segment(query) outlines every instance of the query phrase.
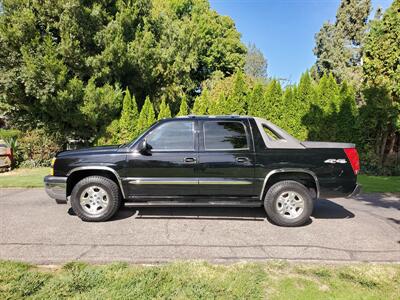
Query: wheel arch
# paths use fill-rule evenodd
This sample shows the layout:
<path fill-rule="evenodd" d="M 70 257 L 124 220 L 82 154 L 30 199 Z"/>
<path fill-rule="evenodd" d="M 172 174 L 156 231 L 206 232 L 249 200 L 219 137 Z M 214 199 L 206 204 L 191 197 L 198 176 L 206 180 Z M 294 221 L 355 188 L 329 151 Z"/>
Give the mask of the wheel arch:
<path fill-rule="evenodd" d="M 84 178 L 90 176 L 102 176 L 110 179 L 114 181 L 119 187 L 123 198 L 125 198 L 125 195 L 121 179 L 119 175 L 115 170 L 110 167 L 102 166 L 80 166 L 82 167 L 77 167 L 71 170 L 67 174 L 67 196 L 70 196 L 73 188 L 76 184 L 78 182 Z"/>
<path fill-rule="evenodd" d="M 298 182 L 302 184 L 311 189 L 315 189 L 316 198 L 319 198 L 320 192 L 320 188 L 318 179 L 316 175 L 313 171 L 307 169 L 297 168 L 285 168 L 281 169 L 276 169 L 269 172 L 265 177 L 260 195 L 260 200 L 262 200 L 270 187 L 277 182 L 284 180 L 293 180 Z"/>

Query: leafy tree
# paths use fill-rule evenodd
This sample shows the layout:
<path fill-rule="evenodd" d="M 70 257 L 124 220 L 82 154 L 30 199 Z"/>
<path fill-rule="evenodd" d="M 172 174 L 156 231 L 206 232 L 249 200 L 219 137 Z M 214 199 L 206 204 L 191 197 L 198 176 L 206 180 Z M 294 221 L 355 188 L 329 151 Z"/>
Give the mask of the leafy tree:
<path fill-rule="evenodd" d="M 172 1 L 156 0 L 150 1 L 143 0 L 125 4 L 117 5 L 119 11 L 112 26 L 105 27 L 99 34 L 99 46 L 104 49 L 101 53 L 90 60 L 91 65 L 96 69 L 99 80 L 109 82 L 115 80 L 135 91 L 140 106 L 145 96 L 149 95 L 151 99 L 159 98 L 165 95 L 167 103 L 172 102 L 183 92 L 195 93 L 200 86 L 201 82 L 210 77 L 213 72 L 219 70 L 226 75 L 232 74 L 236 69 L 243 67 L 246 48 L 240 41 L 240 34 L 236 31 L 233 21 L 228 17 L 218 15 L 215 11 L 211 10 L 208 1 L 202 0 L 190 0 Z"/>
<path fill-rule="evenodd" d="M 320 77 L 325 73 L 333 73 L 336 79 L 340 81 L 346 80 L 359 88 L 362 80 L 362 53 L 364 40 L 367 33 L 367 25 L 368 19 L 371 9 L 371 0 L 342 0 L 336 15 L 336 20 L 334 24 L 329 23 L 325 23 L 315 37 L 316 45 L 314 49 L 314 53 L 317 57 L 316 66 L 317 71 Z"/>
<path fill-rule="evenodd" d="M 147 97 L 141 110 L 140 113 L 138 121 L 136 133 L 140 134 L 150 127 L 156 120 L 155 118 L 155 114 L 154 109 L 149 97 Z"/>
<path fill-rule="evenodd" d="M 400 67 L 399 63 L 400 51 L 400 0 L 395 0 L 390 7 L 386 10 L 381 19 L 377 19 L 372 22 L 370 31 L 365 43 L 363 60 L 364 62 L 365 91 L 364 91 L 366 103 L 361 109 L 361 116 L 363 135 L 366 143 L 370 144 L 374 152 L 379 158 L 379 163 L 384 165 L 388 156 L 394 152 L 394 149 L 400 138 Z"/>
<path fill-rule="evenodd" d="M 139 114 L 135 97 L 132 97 L 128 89 L 125 89 L 125 95 L 123 101 L 123 106 L 121 114 L 121 118 L 119 120 L 119 139 L 123 142 L 127 142 L 133 140 L 139 133 L 136 131 Z"/>
<path fill-rule="evenodd" d="M 266 79 L 267 77 L 267 61 L 264 56 L 262 52 L 254 45 L 256 44 L 249 44 L 248 47 L 247 51 L 245 64 L 244 69 L 245 73 L 250 76 L 256 78 Z"/>
<path fill-rule="evenodd" d="M 0 101 L 16 125 L 22 128 L 44 127 L 53 132 L 61 132 L 66 137 L 90 139 L 99 134 L 117 117 L 121 106 L 119 93 L 127 88 L 133 92 L 140 108 L 146 98 L 155 99 L 165 97 L 168 104 L 173 103 L 178 95 L 185 93 L 192 96 L 197 95 L 202 82 L 217 72 L 226 77 L 243 67 L 246 50 L 232 20 L 228 17 L 218 15 L 205 0 L 185 0 L 165 1 L 161 0 L 115 1 L 70 0 L 60 1 L 45 0 L 41 1 L 3 0 L 3 10 L 0 19 Z M 90 94 L 103 103 L 90 101 Z M 93 103 L 99 104 L 101 112 L 95 107 Z M 112 109 L 103 110 L 104 106 Z"/>
<path fill-rule="evenodd" d="M 177 116 L 184 116 L 188 115 L 188 111 L 187 96 L 185 95 L 184 94 L 181 100 L 180 108 L 178 113 Z"/>
<path fill-rule="evenodd" d="M 165 99 L 164 97 L 160 105 L 160 109 L 158 115 L 157 120 L 160 120 L 164 118 L 170 118 L 171 116 L 171 112 L 168 104 L 166 104 Z"/>

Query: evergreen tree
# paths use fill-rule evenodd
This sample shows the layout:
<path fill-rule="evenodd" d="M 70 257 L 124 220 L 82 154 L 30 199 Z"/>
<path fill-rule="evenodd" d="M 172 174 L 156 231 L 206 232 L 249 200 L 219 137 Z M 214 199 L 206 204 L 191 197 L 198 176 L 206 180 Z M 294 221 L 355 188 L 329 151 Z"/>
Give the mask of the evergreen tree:
<path fill-rule="evenodd" d="M 262 52 L 254 45 L 256 44 L 249 44 L 247 48 L 247 52 L 246 57 L 244 69 L 246 75 L 256 78 L 261 79 L 266 79 L 267 77 L 267 61 L 264 56 Z"/>
<path fill-rule="evenodd" d="M 330 75 L 324 74 L 318 83 L 317 87 L 317 96 L 315 104 L 318 109 L 315 112 L 315 116 L 313 121 L 315 126 L 316 131 L 316 135 L 311 138 L 324 141 L 334 141 L 337 134 L 337 127 L 335 122 L 329 116 L 336 114 L 338 110 L 340 103 L 340 89 L 332 73 L 328 74 Z"/>
<path fill-rule="evenodd" d="M 262 112 L 264 117 L 277 125 L 283 127 L 281 128 L 286 128 L 285 119 L 284 121 L 283 114 L 285 108 L 283 104 L 283 93 L 282 88 L 278 80 L 274 79 L 267 84 L 266 89 L 264 96 L 264 104 L 262 108 Z"/>
<path fill-rule="evenodd" d="M 143 133 L 146 130 L 156 121 L 154 109 L 149 97 L 146 97 L 146 99 L 142 108 L 139 115 L 138 121 L 137 128 L 136 132 L 139 134 Z"/>
<path fill-rule="evenodd" d="M 177 116 L 184 116 L 188 115 L 188 111 L 187 98 L 186 94 L 184 94 L 181 100 L 180 108 L 178 113 Z"/>
<path fill-rule="evenodd" d="M 359 129 L 358 112 L 358 108 L 355 100 L 356 96 L 354 89 L 345 82 L 343 82 L 340 87 L 339 96 L 339 106 L 336 113 L 331 119 L 331 123 L 337 126 L 336 132 L 335 141 L 346 142 L 359 143 Z"/>
<path fill-rule="evenodd" d="M 388 156 L 394 153 L 396 145 L 400 145 L 400 70 L 399 62 L 400 52 L 400 0 L 395 0 L 391 5 L 384 13 L 381 19 L 377 19 L 372 22 L 370 31 L 365 43 L 364 54 L 363 58 L 364 62 L 363 66 L 365 81 L 365 88 L 364 92 L 366 103 L 360 110 L 364 142 L 368 144 L 378 158 L 381 165 L 385 163 Z"/>
<path fill-rule="evenodd" d="M 316 66 L 317 71 L 321 77 L 325 73 L 333 73 L 336 79 L 340 81 L 345 80 L 360 88 L 362 80 L 362 53 L 364 40 L 367 33 L 367 25 L 368 19 L 371 9 L 371 0 L 342 0 L 337 12 L 335 24 L 325 23 L 319 32 L 315 35 L 316 45 L 314 49 L 314 53 L 317 57 Z"/>
<path fill-rule="evenodd" d="M 139 115 L 136 100 L 134 96 L 132 97 L 128 89 L 126 89 L 125 94 L 123 101 L 123 106 L 121 114 L 121 117 L 119 121 L 119 138 L 121 142 L 127 142 L 132 140 L 139 134 L 136 130 Z"/>
<path fill-rule="evenodd" d="M 222 92 L 213 97 L 217 96 L 219 98 L 214 98 L 210 100 L 210 103 L 208 109 L 207 114 L 212 115 L 227 115 L 231 114 L 230 110 L 231 112 L 232 107 L 229 106 L 229 100 L 225 94 L 226 93 Z"/>
<path fill-rule="evenodd" d="M 112 145 L 120 144 L 123 142 L 120 136 L 119 119 L 114 119 L 109 125 L 105 127 L 98 137 L 95 139 L 94 144 L 95 146 Z"/>
<path fill-rule="evenodd" d="M 76 130 L 83 129 L 79 126 L 85 125 L 85 132 L 74 132 L 75 136 L 84 136 L 88 138 L 92 136 L 84 133 L 92 133 L 96 136 L 101 132 L 104 127 L 104 124 L 110 124 L 118 115 L 121 109 L 123 93 L 118 87 L 112 87 L 111 85 L 107 84 L 101 87 L 96 86 L 94 80 L 90 80 L 84 89 L 83 96 L 83 104 L 79 107 L 80 111 L 78 115 L 82 116 L 81 120 L 77 120 Z M 57 107 L 64 112 L 64 115 L 58 116 L 64 120 L 70 117 L 75 118 L 76 116 L 74 111 L 66 111 L 66 108 L 59 107 L 60 103 L 58 103 L 54 109 Z M 66 93 L 62 93 L 62 97 L 71 97 L 71 94 Z M 53 118 L 58 115 L 58 111 Z"/>
<path fill-rule="evenodd" d="M 305 113 L 302 109 L 301 105 L 303 100 L 298 97 L 298 95 L 296 86 L 287 86 L 283 94 L 283 105 L 284 109 L 282 113 L 282 117 L 285 121 L 284 122 L 285 126 L 284 129 L 295 137 L 301 140 L 305 140 L 307 135 L 303 132 L 304 130 L 301 122 L 302 118 Z"/>
<path fill-rule="evenodd" d="M 165 118 L 169 118 L 171 117 L 171 113 L 169 105 L 165 103 L 165 98 L 163 98 L 161 103 L 160 106 L 159 114 L 158 115 L 157 120 L 160 120 Z"/>
<path fill-rule="evenodd" d="M 249 94 L 248 99 L 248 109 L 247 113 L 252 116 L 263 117 L 264 115 L 264 91 L 265 93 L 264 85 L 261 83 L 257 83 L 253 88 Z"/>
<path fill-rule="evenodd" d="M 208 113 L 208 109 L 210 104 L 210 100 L 208 94 L 208 90 L 206 89 L 204 89 L 201 94 L 200 96 L 196 97 L 194 103 L 192 111 L 192 114 L 197 115 L 205 115 Z"/>
<path fill-rule="evenodd" d="M 332 73 L 328 74 L 330 75 L 324 74 L 318 82 L 316 104 L 326 113 L 331 113 L 337 110 L 339 103 L 339 86 L 336 81 Z"/>
<path fill-rule="evenodd" d="M 302 121 L 308 132 L 308 139 L 313 140 L 329 141 L 354 142 L 358 141 L 359 134 L 357 117 L 358 115 L 358 109 L 356 103 L 356 94 L 354 89 L 345 81 L 340 85 L 337 83 L 332 74 L 324 74 L 318 83 L 313 83 L 309 81 L 307 77 L 304 76 L 297 90 L 298 96 L 308 101 L 309 107 L 306 102 L 302 109 L 309 111 L 302 116 Z"/>
<path fill-rule="evenodd" d="M 244 75 L 242 72 L 238 72 L 233 75 L 231 88 L 224 89 L 217 93 L 213 93 L 213 98 L 208 102 L 210 103 L 208 113 L 214 115 L 224 115 L 235 114 L 240 115 L 246 112 L 248 88 L 244 79 Z"/>
<path fill-rule="evenodd" d="M 296 103 L 295 108 L 295 116 L 297 122 L 295 126 L 296 130 L 298 133 L 297 137 L 302 140 L 307 139 L 308 135 L 308 131 L 306 125 L 305 127 L 302 121 L 304 117 L 310 109 L 310 105 L 317 102 L 317 92 L 316 83 L 312 79 L 309 72 L 302 73 L 302 75 L 296 89 L 295 88 L 294 102 Z"/>
<path fill-rule="evenodd" d="M 247 107 L 247 99 L 246 99 L 248 92 L 248 88 L 244 79 L 244 74 L 240 71 L 234 75 L 233 89 L 233 93 L 226 98 L 227 102 L 223 103 L 224 111 L 223 109 L 224 114 L 236 114 L 241 115 L 246 113 Z"/>

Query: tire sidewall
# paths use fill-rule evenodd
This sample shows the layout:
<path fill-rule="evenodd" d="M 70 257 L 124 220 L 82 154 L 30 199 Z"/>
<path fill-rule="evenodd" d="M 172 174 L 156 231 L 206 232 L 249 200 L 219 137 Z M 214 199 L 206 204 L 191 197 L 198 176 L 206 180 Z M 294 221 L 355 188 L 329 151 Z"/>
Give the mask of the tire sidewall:
<path fill-rule="evenodd" d="M 71 204 L 72 208 L 78 217 L 85 221 L 104 221 L 109 219 L 116 211 L 120 205 L 120 200 L 118 196 L 113 189 L 112 185 L 116 184 L 108 178 L 95 176 L 91 176 L 83 179 L 76 184 L 72 191 L 71 196 Z M 90 214 L 83 209 L 80 204 L 80 198 L 83 191 L 90 186 L 99 186 L 105 190 L 109 199 L 108 200 L 109 202 L 106 208 L 99 214 L 94 215 Z"/>
<path fill-rule="evenodd" d="M 311 196 L 306 187 L 299 183 L 295 181 L 283 181 L 275 184 L 269 189 L 265 197 L 264 204 L 265 209 L 267 214 L 274 223 L 281 226 L 286 226 L 290 227 L 302 225 L 308 221 L 313 210 L 313 200 Z M 304 206 L 303 211 L 301 215 L 295 218 L 291 219 L 283 217 L 277 210 L 276 202 L 281 194 L 285 192 L 290 192 L 290 191 L 298 193 L 302 197 L 304 201 Z"/>

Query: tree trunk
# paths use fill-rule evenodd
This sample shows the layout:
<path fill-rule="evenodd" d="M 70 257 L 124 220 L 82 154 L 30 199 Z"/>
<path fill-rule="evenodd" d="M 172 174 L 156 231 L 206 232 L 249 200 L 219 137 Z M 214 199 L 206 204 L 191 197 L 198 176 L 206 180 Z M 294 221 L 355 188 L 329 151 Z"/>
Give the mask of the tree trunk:
<path fill-rule="evenodd" d="M 387 140 L 388 136 L 388 132 L 386 131 L 385 131 L 382 137 L 382 139 L 380 145 L 379 154 L 381 166 L 383 166 L 384 162 L 386 159 L 385 151 L 386 147 Z"/>
<path fill-rule="evenodd" d="M 396 140 L 396 134 L 397 133 L 393 132 L 389 135 L 388 140 L 389 147 L 386 155 L 384 155 L 382 163 L 382 165 L 385 165 L 386 161 L 389 155 L 390 156 L 394 151 L 394 147 Z"/>

